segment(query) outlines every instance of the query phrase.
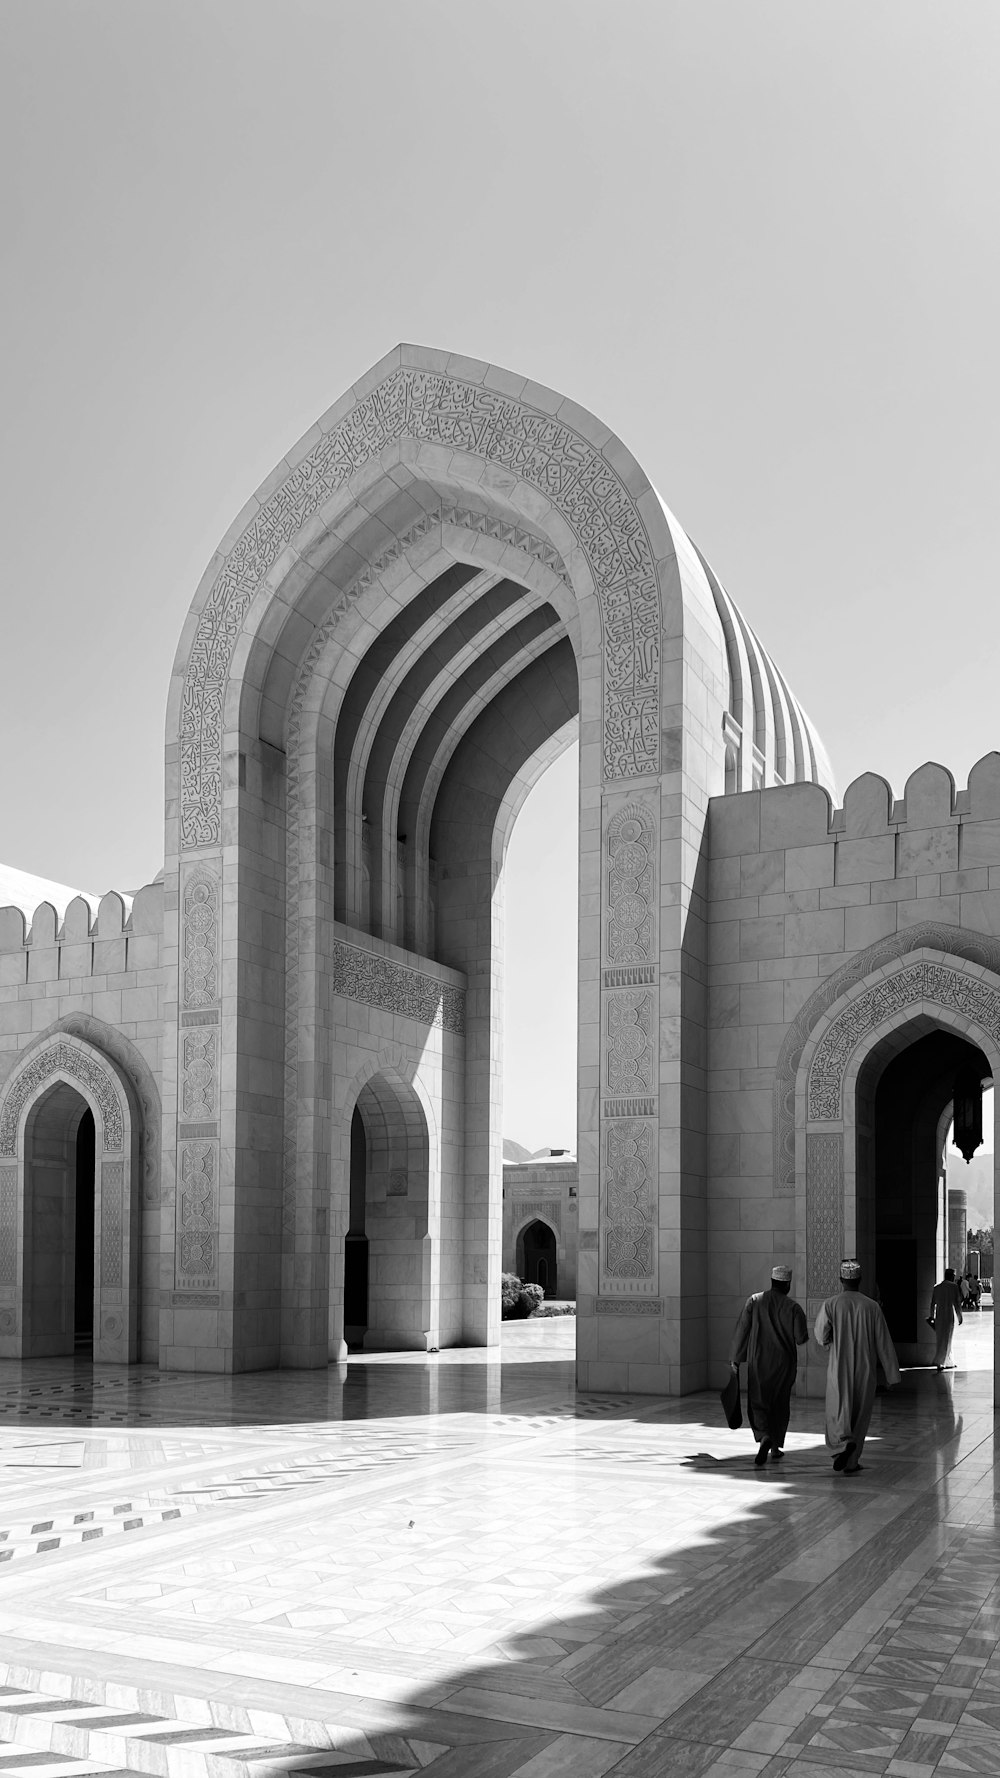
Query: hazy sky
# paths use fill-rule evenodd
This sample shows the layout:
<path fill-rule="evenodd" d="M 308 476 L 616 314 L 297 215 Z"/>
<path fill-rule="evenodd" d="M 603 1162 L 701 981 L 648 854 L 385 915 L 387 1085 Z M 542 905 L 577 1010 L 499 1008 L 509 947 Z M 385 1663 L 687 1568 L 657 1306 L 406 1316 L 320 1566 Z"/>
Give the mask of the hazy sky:
<path fill-rule="evenodd" d="M 1000 741 L 993 682 L 1000 638 L 997 397 L 1000 6 L 982 3 L 653 0 L 361 0 L 1 0 L 0 11 L 3 596 L 2 859 L 94 890 L 137 885 L 161 865 L 162 720 L 167 680 L 181 622 L 203 567 L 236 511 L 285 450 L 360 372 L 402 337 L 492 359 L 572 394 L 624 438 L 761 634 L 824 735 L 842 788 L 861 769 L 882 770 L 898 790 L 917 763 L 937 756 L 964 782 L 971 762 Z M 519 1051 L 528 1088 L 508 1108 L 507 1133 L 534 1146 L 572 1141 L 573 1042 Z M 510 897 L 563 902 L 558 871 L 574 848 L 565 769 L 532 840 Z M 574 981 L 535 934 L 510 1011 L 534 1029 L 544 970 L 546 1005 L 571 1006 Z"/>

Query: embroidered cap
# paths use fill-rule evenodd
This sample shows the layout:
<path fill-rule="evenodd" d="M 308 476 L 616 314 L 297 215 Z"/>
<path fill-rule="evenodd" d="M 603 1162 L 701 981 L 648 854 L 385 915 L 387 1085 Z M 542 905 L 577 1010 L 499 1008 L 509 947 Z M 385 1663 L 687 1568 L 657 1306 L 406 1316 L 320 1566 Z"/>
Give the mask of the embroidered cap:
<path fill-rule="evenodd" d="M 777 1282 L 790 1282 L 792 1278 L 792 1267 L 785 1265 L 776 1265 L 771 1268 L 771 1280 Z"/>
<path fill-rule="evenodd" d="M 840 1280 L 847 1282 L 860 1280 L 862 1273 L 861 1264 L 856 1260 L 843 1260 L 840 1266 Z"/>

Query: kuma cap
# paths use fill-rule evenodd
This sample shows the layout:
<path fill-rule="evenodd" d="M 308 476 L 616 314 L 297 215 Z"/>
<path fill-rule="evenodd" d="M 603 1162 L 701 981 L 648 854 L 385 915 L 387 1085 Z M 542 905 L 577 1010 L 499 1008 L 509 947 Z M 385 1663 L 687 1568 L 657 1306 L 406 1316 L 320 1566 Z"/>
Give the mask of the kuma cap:
<path fill-rule="evenodd" d="M 847 1282 L 859 1280 L 862 1274 L 861 1264 L 856 1260 L 843 1260 L 840 1266 L 840 1280 Z"/>
<path fill-rule="evenodd" d="M 771 1280 L 777 1282 L 790 1282 L 792 1278 L 792 1267 L 785 1265 L 776 1265 L 771 1267 Z"/>

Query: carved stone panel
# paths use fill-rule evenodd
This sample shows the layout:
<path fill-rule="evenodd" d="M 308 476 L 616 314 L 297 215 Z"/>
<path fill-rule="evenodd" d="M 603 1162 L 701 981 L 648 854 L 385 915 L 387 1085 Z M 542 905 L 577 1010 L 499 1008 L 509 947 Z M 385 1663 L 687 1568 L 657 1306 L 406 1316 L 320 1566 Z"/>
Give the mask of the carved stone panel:
<path fill-rule="evenodd" d="M 17 1166 L 1 1166 L 0 1171 L 0 1287 L 11 1287 L 17 1284 L 17 1256 L 18 1234 L 17 1203 Z"/>
<path fill-rule="evenodd" d="M 193 1122 L 211 1121 L 217 1117 L 218 1028 L 214 1026 L 202 1026 L 192 1029 L 184 1029 L 181 1038 L 181 1113 L 184 1119 Z"/>
<path fill-rule="evenodd" d="M 600 1287 L 603 1293 L 655 1290 L 657 1271 L 657 1214 L 656 1125 L 651 1121 L 636 1119 L 609 1119 L 602 1122 Z"/>
<path fill-rule="evenodd" d="M 808 1250 L 807 1287 L 809 1299 L 823 1299 L 836 1291 L 844 1241 L 844 1201 L 843 1135 L 838 1132 L 808 1134 L 806 1141 L 807 1238 Z"/>
<path fill-rule="evenodd" d="M 181 1005 L 185 1008 L 202 1008 L 214 1004 L 219 999 L 220 883 L 216 869 L 207 863 L 201 863 L 185 873 L 182 901 L 181 922 Z"/>
<path fill-rule="evenodd" d="M 176 1263 L 176 1286 L 210 1291 L 218 1286 L 218 1144 L 212 1141 L 191 1141 L 179 1145 L 178 1229 Z"/>
<path fill-rule="evenodd" d="M 100 1182 L 100 1282 L 102 1287 L 118 1288 L 123 1284 L 124 1162 L 120 1160 L 111 1161 L 105 1160 L 101 1167 Z"/>
<path fill-rule="evenodd" d="M 608 826 L 606 841 L 605 949 L 607 962 L 613 965 L 637 965 L 655 962 L 656 916 L 655 896 L 657 834 L 655 818 L 651 807 L 632 802 L 614 815 Z"/>
<path fill-rule="evenodd" d="M 607 1000 L 607 1024 L 608 1040 L 605 1061 L 605 1082 L 608 1095 L 651 1094 L 654 1090 L 654 996 L 652 990 L 634 992 L 618 992 L 609 994 Z"/>

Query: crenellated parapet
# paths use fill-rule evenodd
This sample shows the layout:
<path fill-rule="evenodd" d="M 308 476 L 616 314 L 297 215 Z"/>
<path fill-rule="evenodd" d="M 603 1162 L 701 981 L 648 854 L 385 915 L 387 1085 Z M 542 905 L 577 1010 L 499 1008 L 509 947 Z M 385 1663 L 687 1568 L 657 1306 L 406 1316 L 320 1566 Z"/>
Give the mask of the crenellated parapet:
<path fill-rule="evenodd" d="M 841 806 L 835 807 L 828 792 L 818 784 L 802 783 L 774 786 L 724 804 L 717 798 L 713 805 L 713 857 L 837 845 L 839 881 L 850 881 L 849 872 L 867 881 L 881 874 L 906 876 L 980 868 L 1000 864 L 1000 751 L 985 755 L 972 767 L 967 787 L 957 791 L 952 773 L 936 762 L 925 762 L 908 777 L 901 797 L 895 797 L 887 779 L 868 771 L 847 786 Z"/>
<path fill-rule="evenodd" d="M 163 925 L 163 883 L 155 881 L 136 892 L 134 896 L 111 891 L 99 898 L 78 894 L 69 901 L 62 916 L 53 901 L 42 900 L 28 917 L 21 906 L 0 907 L 0 981 L 8 985 L 94 976 L 116 976 L 127 972 L 140 973 L 158 969 Z"/>

